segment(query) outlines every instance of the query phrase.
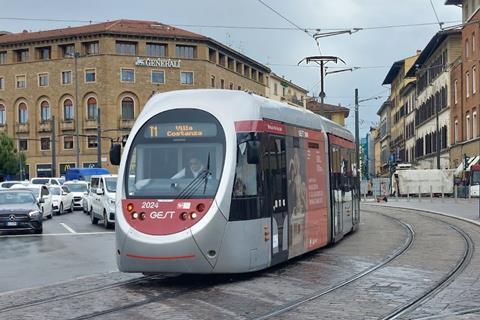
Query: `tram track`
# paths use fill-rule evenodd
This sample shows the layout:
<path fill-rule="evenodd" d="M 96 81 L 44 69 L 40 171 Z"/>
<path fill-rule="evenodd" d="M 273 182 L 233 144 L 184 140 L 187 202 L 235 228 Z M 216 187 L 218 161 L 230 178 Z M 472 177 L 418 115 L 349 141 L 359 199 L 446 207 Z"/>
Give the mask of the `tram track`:
<path fill-rule="evenodd" d="M 432 220 L 443 223 L 460 235 L 464 243 L 464 250 L 461 256 L 455 265 L 451 270 L 432 286 L 414 298 L 399 306 L 389 313 L 381 317 L 382 320 L 392 320 L 408 314 L 432 298 L 437 294 L 444 289 L 458 277 L 469 264 L 472 258 L 474 250 L 474 244 L 472 238 L 464 231 L 450 223 L 440 219 L 428 216 L 424 213 L 409 209 L 403 210 L 415 211 L 415 213 Z M 403 251 L 390 259 L 388 258 L 377 265 L 357 275 L 327 289 L 317 291 L 310 295 L 301 298 L 297 300 L 283 305 L 261 316 L 252 318 L 256 320 L 263 320 L 272 318 L 289 312 L 297 308 L 302 305 L 315 300 L 336 290 L 351 284 L 363 277 L 387 265 L 388 263 L 402 255 L 406 250 Z M 379 214 L 392 219 L 405 225 L 405 222 L 385 214 L 370 210 L 362 210 L 365 212 Z M 402 208 L 394 208 L 400 210 Z"/>
<path fill-rule="evenodd" d="M 415 237 L 415 233 L 412 227 L 408 224 L 398 219 L 385 215 L 379 214 L 393 220 L 404 228 L 406 236 L 401 246 L 379 263 L 356 274 L 346 280 L 325 289 L 319 290 L 303 298 L 296 300 L 259 317 L 255 317 L 254 319 L 268 319 L 287 312 L 294 309 L 303 304 L 316 299 L 322 296 L 348 285 L 386 265 L 406 252 L 410 248 L 414 241 Z M 139 301 L 93 313 L 69 319 L 72 320 L 83 320 L 97 318 L 97 317 L 124 311 L 140 307 L 153 303 L 161 301 L 165 298 L 162 294 L 158 296 L 152 297 Z M 205 288 L 203 287 L 199 288 L 190 288 L 174 293 L 169 293 L 168 298 L 176 298 L 186 293 L 193 293 L 198 290 Z"/>
<path fill-rule="evenodd" d="M 52 297 L 42 298 L 13 305 L 8 307 L 0 308 L 0 314 L 29 307 L 36 306 L 53 302 L 58 301 L 74 298 L 115 288 L 125 286 L 136 284 L 145 281 L 152 280 L 163 277 L 165 279 L 169 278 L 164 276 L 158 275 L 150 275 L 128 280 L 113 283 L 96 287 L 96 288 L 81 290 L 70 293 L 64 294 L 59 294 Z"/>
<path fill-rule="evenodd" d="M 140 293 L 145 296 L 132 301 L 125 301 L 104 309 L 100 308 L 89 313 L 70 317 L 71 320 L 79 320 L 101 318 L 105 316 L 121 317 L 127 315 L 130 310 L 167 301 L 174 301 L 184 296 L 195 296 L 208 290 L 217 288 L 217 286 L 225 283 L 225 277 L 220 276 L 212 278 L 208 282 L 203 278 L 181 275 L 168 278 L 173 280 L 174 286 L 162 292 L 147 289 Z M 238 314 L 240 318 L 261 319 L 268 319 L 288 314 L 295 309 L 301 306 L 349 285 L 384 267 L 409 251 L 416 239 L 414 228 L 404 221 L 386 214 L 370 210 L 362 210 L 366 212 L 376 214 L 392 220 L 402 226 L 405 235 L 401 245 L 378 263 L 357 273 L 345 280 L 314 292 L 298 299 L 273 308 L 268 312 L 262 314 L 258 311 L 256 316 L 251 317 Z M 456 260 L 455 266 L 433 286 L 399 306 L 391 312 L 379 317 L 379 319 L 397 319 L 410 313 L 443 290 L 450 284 L 465 270 L 473 256 L 474 244 L 469 234 L 452 224 L 425 214 L 420 214 L 426 218 L 444 223 L 463 238 L 464 250 L 461 258 Z M 162 281 L 166 279 L 158 275 L 153 275 L 115 283 L 91 289 L 79 291 L 68 294 L 37 300 L 0 309 L 0 319 L 2 313 L 60 300 L 67 300 L 82 296 L 87 296 L 93 293 L 124 286 L 135 285 L 144 281 L 151 282 L 157 278 Z M 176 277 L 184 277 L 186 281 L 180 280 L 185 284 L 179 285 Z M 465 311 L 467 313 L 478 313 L 478 309 Z M 415 210 L 394 208 L 400 210 L 414 211 L 418 214 Z M 441 318 L 440 314 L 439 317 L 432 317 L 431 319 Z M 270 270 L 266 270 L 267 277 Z"/>
<path fill-rule="evenodd" d="M 388 314 L 380 318 L 383 320 L 392 320 L 408 314 L 426 302 L 448 286 L 463 272 L 470 262 L 472 258 L 475 246 L 471 236 L 464 231 L 450 223 L 440 219 L 436 219 L 432 217 L 428 216 L 423 213 L 415 212 L 418 214 L 433 220 L 442 222 L 458 233 L 462 238 L 464 242 L 464 250 L 456 265 L 443 277 L 432 286 L 422 293 L 409 301 L 401 305 Z"/>
<path fill-rule="evenodd" d="M 272 318 L 286 313 L 293 310 L 302 305 L 317 299 L 334 291 L 353 283 L 358 280 L 385 266 L 395 259 L 402 255 L 410 248 L 414 241 L 415 237 L 415 233 L 412 227 L 399 219 L 380 213 L 374 211 L 364 210 L 373 213 L 378 214 L 391 219 L 403 227 L 407 234 L 404 243 L 390 255 L 379 263 L 358 273 L 344 281 L 343 281 L 328 288 L 319 290 L 309 295 L 283 305 L 274 309 L 269 312 L 257 317 L 253 318 L 255 320 L 263 320 Z"/>

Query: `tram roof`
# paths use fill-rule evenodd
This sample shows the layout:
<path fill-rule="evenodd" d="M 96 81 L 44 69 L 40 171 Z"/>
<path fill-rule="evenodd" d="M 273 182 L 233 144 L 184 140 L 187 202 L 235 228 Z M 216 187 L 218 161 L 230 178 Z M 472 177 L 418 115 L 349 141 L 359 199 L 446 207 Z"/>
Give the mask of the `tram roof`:
<path fill-rule="evenodd" d="M 228 101 L 232 106 L 234 110 L 234 118 L 240 120 L 254 120 L 269 119 L 309 129 L 321 130 L 352 141 L 354 140 L 352 133 L 344 127 L 328 119 L 309 110 L 290 106 L 285 103 L 273 100 L 248 92 L 232 90 L 208 89 L 193 89 L 185 90 L 172 91 L 156 94 L 147 104 L 142 113 L 149 113 L 154 110 L 151 108 L 157 109 L 158 103 L 164 105 L 184 107 L 186 101 L 199 105 L 208 105 L 215 109 L 225 110 L 225 101 Z"/>

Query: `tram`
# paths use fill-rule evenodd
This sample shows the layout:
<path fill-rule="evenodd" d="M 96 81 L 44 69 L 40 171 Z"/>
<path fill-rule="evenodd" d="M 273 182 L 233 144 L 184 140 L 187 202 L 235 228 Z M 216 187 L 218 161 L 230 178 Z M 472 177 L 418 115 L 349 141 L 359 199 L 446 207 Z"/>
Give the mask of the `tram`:
<path fill-rule="evenodd" d="M 121 157 L 119 146 L 113 147 L 110 154 L 112 164 L 119 164 L 116 209 L 116 260 L 120 271 L 150 273 L 240 273 L 261 270 L 338 241 L 346 234 L 357 229 L 360 220 L 354 141 L 352 134 L 342 126 L 304 109 L 297 108 L 250 93 L 239 91 L 201 89 L 176 91 L 157 94 L 148 101 L 132 128 Z"/>

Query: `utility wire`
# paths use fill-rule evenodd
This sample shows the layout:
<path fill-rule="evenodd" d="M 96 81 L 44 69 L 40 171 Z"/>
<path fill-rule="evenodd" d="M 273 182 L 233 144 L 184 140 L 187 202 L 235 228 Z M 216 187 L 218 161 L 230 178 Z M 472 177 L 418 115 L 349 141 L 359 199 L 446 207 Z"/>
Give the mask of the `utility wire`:
<path fill-rule="evenodd" d="M 267 4 L 262 0 L 256 0 L 266 7 L 276 14 L 289 23 L 299 30 L 306 33 L 311 36 L 308 31 L 307 29 L 302 28 L 293 22 L 289 19 L 284 16 L 276 10 Z"/>
<path fill-rule="evenodd" d="M 284 18 L 296 27 L 280 27 L 258 26 L 213 25 L 191 24 L 185 24 L 165 23 L 168 25 L 176 27 L 204 28 L 221 29 L 235 29 L 258 30 L 271 30 L 286 31 L 299 30 L 308 34 L 311 31 L 336 31 L 358 29 L 361 31 L 366 30 L 389 29 L 394 28 L 417 27 L 433 25 L 438 25 L 439 22 L 431 22 L 408 24 L 389 25 L 377 26 L 371 26 L 351 28 L 325 28 L 315 27 L 301 28 L 286 18 Z M 59 22 L 72 23 L 99 23 L 106 22 L 108 21 L 90 20 L 58 19 L 44 18 L 34 18 L 12 17 L 0 17 L 0 20 L 27 21 Z M 444 24 L 461 23 L 460 19 L 453 21 L 445 21 L 440 23 Z M 479 19 L 474 21 L 469 21 L 463 25 L 479 22 Z M 461 27 L 461 24 L 454 27 Z"/>
<path fill-rule="evenodd" d="M 443 30 L 443 22 L 441 22 L 436 11 L 433 3 L 432 0 L 430 0 L 430 3 L 436 18 L 439 25 L 440 30 Z"/>

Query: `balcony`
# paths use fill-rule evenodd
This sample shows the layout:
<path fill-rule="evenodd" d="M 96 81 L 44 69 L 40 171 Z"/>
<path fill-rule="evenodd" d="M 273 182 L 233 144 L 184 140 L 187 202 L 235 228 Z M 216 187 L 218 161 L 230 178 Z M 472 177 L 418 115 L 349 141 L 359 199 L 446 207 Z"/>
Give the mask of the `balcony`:
<path fill-rule="evenodd" d="M 0 133 L 7 133 L 7 124 L 0 124 Z"/>
<path fill-rule="evenodd" d="M 95 119 L 86 119 L 84 122 L 84 129 L 97 129 L 97 120 Z"/>
<path fill-rule="evenodd" d="M 122 129 L 130 129 L 132 128 L 135 121 L 134 119 L 119 119 L 119 128 Z"/>
<path fill-rule="evenodd" d="M 29 124 L 28 122 L 26 123 L 16 123 L 16 133 L 29 133 Z"/>
<path fill-rule="evenodd" d="M 51 121 L 47 120 L 45 121 L 40 121 L 39 123 L 38 132 L 51 132 L 52 128 L 51 125 Z"/>
<path fill-rule="evenodd" d="M 71 131 L 75 130 L 75 124 L 74 120 L 62 120 L 60 124 L 60 129 L 63 131 Z"/>

